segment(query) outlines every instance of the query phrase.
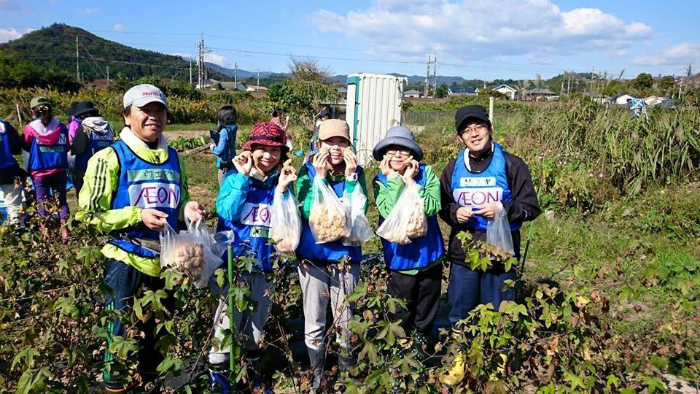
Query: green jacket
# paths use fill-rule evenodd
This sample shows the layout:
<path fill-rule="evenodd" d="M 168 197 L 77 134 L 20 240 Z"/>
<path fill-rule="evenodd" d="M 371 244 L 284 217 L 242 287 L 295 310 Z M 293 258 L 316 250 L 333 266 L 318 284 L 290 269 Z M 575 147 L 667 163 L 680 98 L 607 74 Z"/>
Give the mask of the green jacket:
<path fill-rule="evenodd" d="M 313 185 L 313 180 L 310 176 L 305 164 L 299 171 L 297 180 L 295 184 L 295 189 L 300 208 L 301 213 L 304 218 L 308 220 L 313 199 L 314 194 Z M 363 193 L 368 197 L 366 182 L 363 175 L 356 181 L 346 181 L 345 187 L 345 192 L 349 194 L 353 192 L 359 183 Z M 334 176 L 329 171 L 324 180 L 327 181 L 336 182 L 344 179 L 344 174 L 341 174 Z M 367 212 L 368 204 L 367 202 L 365 205 L 365 213 Z"/>
<path fill-rule="evenodd" d="M 89 160 L 84 179 L 84 185 L 79 194 L 79 206 L 81 210 L 75 214 L 76 220 L 91 224 L 101 231 L 109 232 L 126 228 L 141 223 L 141 208 L 131 206 L 119 209 L 111 209 L 112 198 L 118 186 L 120 164 L 115 151 L 111 147 L 98 152 Z M 147 275 L 157 277 L 160 273 L 160 263 L 158 258 L 148 259 L 125 251 L 111 244 L 107 244 L 101 249 L 105 257 L 125 262 Z M 161 149 L 168 144 L 163 139 L 158 149 L 151 149 L 135 141 L 135 136 L 126 128 L 121 134 L 121 138 L 137 156 L 147 162 L 159 164 L 168 161 L 168 149 Z M 190 199 L 186 174 L 182 157 L 178 156 L 181 172 L 181 192 L 180 219 L 184 220 L 184 208 Z"/>
<path fill-rule="evenodd" d="M 375 178 L 373 184 L 375 200 L 379 213 L 382 218 L 386 218 L 394 207 L 405 187 L 403 179 L 397 172 L 388 177 L 386 186 L 381 182 Z M 419 195 L 423 198 L 424 204 L 424 210 L 427 217 L 431 217 L 437 214 L 441 207 L 440 182 L 430 165 L 425 165 L 425 176 L 426 180 L 424 188 L 419 185 Z"/>

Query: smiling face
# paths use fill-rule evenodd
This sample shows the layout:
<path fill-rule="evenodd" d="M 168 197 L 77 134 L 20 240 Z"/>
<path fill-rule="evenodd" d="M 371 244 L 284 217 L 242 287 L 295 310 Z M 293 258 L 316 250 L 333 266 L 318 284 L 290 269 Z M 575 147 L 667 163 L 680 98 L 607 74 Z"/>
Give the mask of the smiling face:
<path fill-rule="evenodd" d="M 277 167 L 280 162 L 282 154 L 282 148 L 278 146 L 253 145 L 252 152 L 253 163 L 255 167 L 266 175 Z"/>
<path fill-rule="evenodd" d="M 342 137 L 335 136 L 322 141 L 319 144 L 319 148 L 322 150 L 328 150 L 329 154 L 328 162 L 334 167 L 336 167 L 340 165 L 344 162 L 344 158 L 343 154 L 345 149 L 349 146 L 349 141 Z"/>
<path fill-rule="evenodd" d="M 155 102 L 151 102 L 142 107 L 130 106 L 128 113 L 124 114 L 125 123 L 137 137 L 146 142 L 156 142 L 164 130 L 167 120 L 167 110 L 163 104 Z"/>
<path fill-rule="evenodd" d="M 408 159 L 412 154 L 410 150 L 404 147 L 399 146 L 395 145 L 392 145 L 387 148 L 386 152 L 391 158 L 389 162 L 390 165 L 393 170 L 403 174 L 408 164 Z"/>
<path fill-rule="evenodd" d="M 478 156 L 487 150 L 491 141 L 490 134 L 491 136 L 491 128 L 488 123 L 475 119 L 471 119 L 466 121 L 459 136 L 460 140 L 465 144 L 471 155 Z"/>

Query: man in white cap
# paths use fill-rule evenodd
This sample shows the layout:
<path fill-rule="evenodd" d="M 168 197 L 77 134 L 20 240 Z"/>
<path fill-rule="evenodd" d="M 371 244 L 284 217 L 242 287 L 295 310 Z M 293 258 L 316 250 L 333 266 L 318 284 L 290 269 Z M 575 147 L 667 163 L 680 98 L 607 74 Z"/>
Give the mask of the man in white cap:
<path fill-rule="evenodd" d="M 105 281 L 113 293 L 106 296 L 105 309 L 122 311 L 133 304 L 134 296 L 143 285 L 154 291 L 163 289 L 165 284 L 160 275 L 159 255 L 149 245 L 156 243 L 166 223 L 176 230 L 180 219 L 199 220 L 205 212 L 200 204 L 189 200 L 187 180 L 183 163 L 173 148 L 169 147 L 163 133 L 168 118 L 168 108 L 165 95 L 155 86 L 145 84 L 132 87 L 123 97 L 125 127 L 120 134 L 120 141 L 98 152 L 89 159 L 79 200 L 81 211 L 76 214 L 76 219 L 92 224 L 109 235 L 109 241 L 101 251 L 107 259 L 105 266 Z M 158 376 L 157 367 L 164 358 L 157 348 L 156 314 L 151 314 L 149 320 L 136 324 L 145 335 L 139 341 L 138 362 L 137 371 L 143 382 Z M 106 368 L 104 372 L 106 391 L 112 393 L 127 392 L 139 379 L 118 374 L 119 368 Z M 127 331 L 124 323 L 115 318 L 109 325 L 108 345 L 113 342 L 113 337 L 124 336 Z M 166 308 L 171 309 L 174 302 L 171 296 L 161 301 Z M 114 357 L 108 350 L 105 355 L 105 364 L 112 366 Z"/>

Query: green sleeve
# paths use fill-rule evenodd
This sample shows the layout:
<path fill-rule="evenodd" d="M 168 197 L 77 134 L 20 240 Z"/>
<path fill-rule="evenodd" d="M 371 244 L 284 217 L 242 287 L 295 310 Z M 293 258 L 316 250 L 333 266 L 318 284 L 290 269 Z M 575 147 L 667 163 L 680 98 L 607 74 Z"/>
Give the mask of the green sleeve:
<path fill-rule="evenodd" d="M 386 186 L 375 177 L 374 184 L 375 201 L 381 218 L 386 218 L 394 207 L 405 187 L 402 177 L 397 174 L 393 174 L 387 180 L 387 184 Z"/>
<path fill-rule="evenodd" d="M 310 177 L 306 166 L 302 166 L 298 174 L 298 178 L 295 184 L 295 190 L 301 214 L 304 218 L 308 220 L 311 207 L 313 200 L 313 194 L 312 189 L 313 181 Z"/>
<path fill-rule="evenodd" d="M 125 228 L 141 223 L 141 208 L 131 206 L 118 209 L 111 209 L 112 197 L 116 189 L 119 175 L 119 162 L 114 150 L 110 148 L 98 152 L 89 160 L 87 169 L 84 178 L 84 185 L 79 194 L 79 203 L 80 211 L 76 213 L 75 218 L 80 221 L 94 225 L 97 229 L 107 232 Z"/>
<path fill-rule="evenodd" d="M 441 186 L 439 180 L 431 167 L 427 165 L 425 167 L 425 186 L 419 188 L 419 195 L 423 198 L 426 217 L 431 217 L 437 214 L 441 208 L 441 197 L 440 190 Z"/>
<path fill-rule="evenodd" d="M 183 157 L 178 154 L 178 159 L 180 167 L 181 177 L 181 197 L 179 217 L 180 221 L 184 221 L 184 212 L 186 204 L 190 201 L 189 189 L 188 184 L 188 180 L 184 163 Z"/>

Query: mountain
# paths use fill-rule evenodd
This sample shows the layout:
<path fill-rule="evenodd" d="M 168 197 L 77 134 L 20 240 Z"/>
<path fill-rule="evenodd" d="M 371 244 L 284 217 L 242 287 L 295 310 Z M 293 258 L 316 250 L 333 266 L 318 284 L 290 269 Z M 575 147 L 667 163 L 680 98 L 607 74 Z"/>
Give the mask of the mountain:
<path fill-rule="evenodd" d="M 241 69 L 234 71 L 234 69 L 221 66 L 214 63 L 209 62 L 205 62 L 205 64 L 209 69 L 224 75 L 231 78 L 234 78 L 234 73 L 236 74 L 238 79 L 240 80 L 248 78 L 257 78 L 258 76 L 258 71 L 248 71 Z M 284 76 L 291 77 L 287 74 L 275 73 L 267 71 L 261 71 L 259 74 L 260 79 L 267 78 L 271 76 Z"/>
<path fill-rule="evenodd" d="M 454 83 L 460 85 L 467 81 L 463 78 L 458 76 L 444 76 L 438 75 L 437 78 L 438 82 L 438 86 L 445 84 L 449 86 Z M 388 75 L 392 75 L 398 77 L 407 77 L 409 85 L 416 84 L 420 84 L 425 82 L 425 76 L 421 76 L 415 75 L 410 76 L 402 74 L 394 73 L 388 73 Z M 336 75 L 331 77 L 332 81 L 340 83 L 345 83 L 347 79 L 347 75 L 344 75 Z M 431 73 L 430 78 L 430 83 L 433 84 L 433 76 Z"/>
<path fill-rule="evenodd" d="M 123 77 L 129 79 L 135 79 L 146 76 L 155 76 L 163 78 L 175 78 L 184 80 L 189 78 L 189 62 L 178 56 L 167 55 L 152 51 L 137 49 L 104 39 L 83 29 L 62 24 L 54 24 L 48 27 L 31 32 L 19 38 L 0 45 L 0 53 L 9 58 L 25 59 L 34 65 L 70 72 L 76 74 L 76 36 L 78 40 L 80 69 L 82 80 L 106 79 L 108 70 L 110 78 Z M 210 77 L 221 80 L 229 80 L 225 75 L 214 71 L 209 73 Z"/>

